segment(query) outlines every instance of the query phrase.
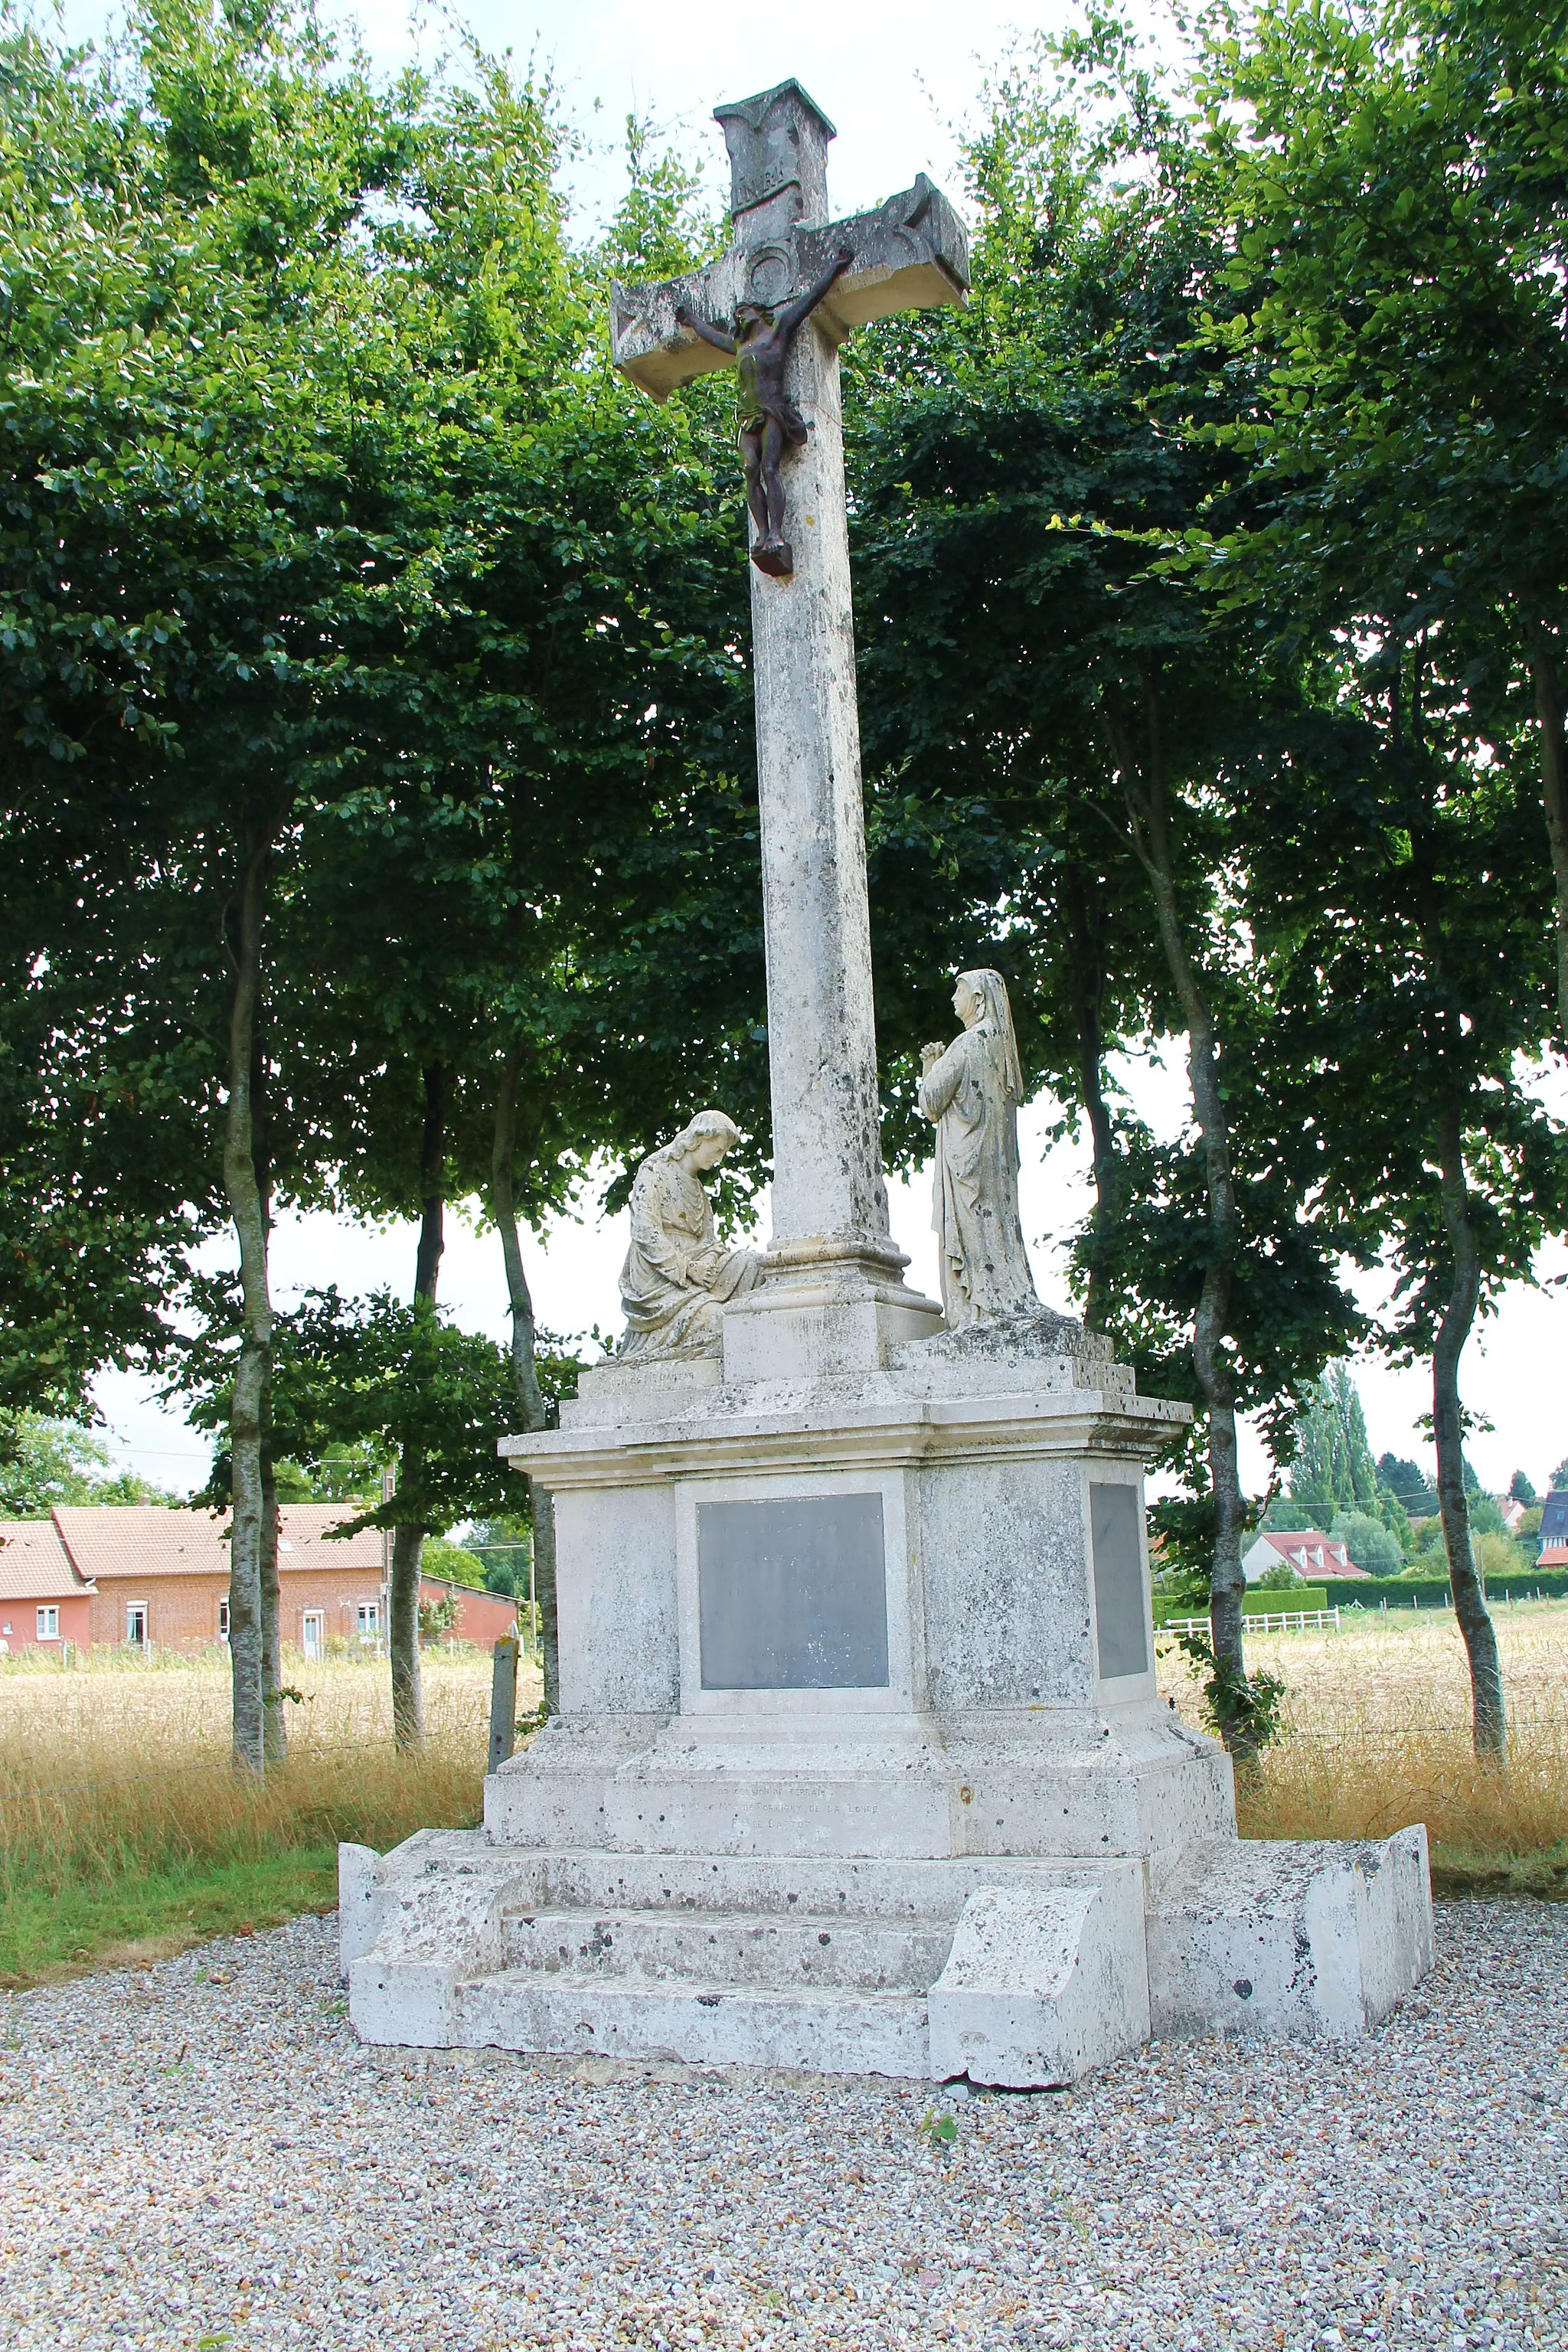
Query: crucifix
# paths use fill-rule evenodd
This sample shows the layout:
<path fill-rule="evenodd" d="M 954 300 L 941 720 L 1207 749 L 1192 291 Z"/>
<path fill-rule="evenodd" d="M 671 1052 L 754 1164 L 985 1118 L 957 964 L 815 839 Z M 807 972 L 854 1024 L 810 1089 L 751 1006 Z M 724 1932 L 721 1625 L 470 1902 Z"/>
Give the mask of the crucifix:
<path fill-rule="evenodd" d="M 829 223 L 825 155 L 835 129 L 794 79 L 752 98 L 717 109 L 731 165 L 731 244 L 708 268 L 671 282 L 612 289 L 612 355 L 629 377 L 658 401 L 701 373 L 735 364 L 741 378 L 740 440 L 747 483 L 774 1171 L 766 1281 L 740 1312 L 851 1295 L 882 1304 L 874 1347 L 933 1328 L 931 1308 L 901 1286 L 904 1258 L 891 1242 L 882 1171 L 837 349 L 851 328 L 904 310 L 964 302 L 969 278 L 967 234 L 953 209 L 925 176 L 875 211 Z"/>

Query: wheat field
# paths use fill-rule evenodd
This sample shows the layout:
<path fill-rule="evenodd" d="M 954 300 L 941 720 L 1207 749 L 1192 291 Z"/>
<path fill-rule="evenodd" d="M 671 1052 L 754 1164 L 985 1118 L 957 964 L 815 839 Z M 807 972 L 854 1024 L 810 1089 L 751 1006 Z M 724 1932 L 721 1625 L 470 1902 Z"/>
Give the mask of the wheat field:
<path fill-rule="evenodd" d="M 1471 1748 L 1469 1685 L 1462 1639 L 1453 1616 L 1439 1612 L 1391 1612 L 1387 1617 L 1346 1613 L 1338 1631 L 1250 1635 L 1246 1648 L 1248 1669 L 1271 1671 L 1284 1683 L 1283 1737 L 1238 1783 L 1238 1807 L 1245 1834 L 1287 1838 L 1383 1836 L 1412 1821 L 1427 1824 L 1438 1878 L 1504 1881 L 1556 1892 L 1568 1859 L 1568 1604 L 1497 1605 L 1495 1616 L 1510 1725 L 1506 1770 L 1479 1764 Z M 1188 1721 L 1199 1720 L 1197 1685 L 1183 1653 L 1161 1642 L 1160 1684 Z"/>

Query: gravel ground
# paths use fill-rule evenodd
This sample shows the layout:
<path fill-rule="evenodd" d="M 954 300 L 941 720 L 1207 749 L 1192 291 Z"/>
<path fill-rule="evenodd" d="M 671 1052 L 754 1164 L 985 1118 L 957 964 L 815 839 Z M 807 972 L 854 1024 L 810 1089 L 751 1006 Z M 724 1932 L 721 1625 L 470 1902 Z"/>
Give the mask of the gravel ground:
<path fill-rule="evenodd" d="M 470 2055 L 424 2060 L 361 2049 L 347 2028 L 330 1921 L 309 1920 L 150 1967 L 0 1999 L 0 2339 L 6 2347 L 374 2347 L 374 2352 L 512 2352 L 512 2347 L 968 2345 L 1113 2347 L 1310 2347 L 1344 2342 L 1493 2347 L 1567 2344 L 1568 1909 L 1478 1904 L 1440 1909 L 1438 1971 L 1379 2036 L 1347 2053 L 1221 2042 L 1158 2045 L 1073 2094 L 935 2100 L 928 2086 Z M 931 2123 L 952 2113 L 952 2147 L 933 2143 Z"/>

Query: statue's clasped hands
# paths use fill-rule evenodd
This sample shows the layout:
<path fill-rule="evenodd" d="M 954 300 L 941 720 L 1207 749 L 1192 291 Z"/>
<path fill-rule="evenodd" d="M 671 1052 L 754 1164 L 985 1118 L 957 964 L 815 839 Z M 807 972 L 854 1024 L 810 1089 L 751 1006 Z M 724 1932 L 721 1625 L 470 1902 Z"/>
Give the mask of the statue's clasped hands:
<path fill-rule="evenodd" d="M 929 1072 L 937 1061 L 941 1059 L 945 1050 L 944 1045 L 939 1042 L 924 1044 L 921 1048 L 921 1070 L 922 1076 Z"/>

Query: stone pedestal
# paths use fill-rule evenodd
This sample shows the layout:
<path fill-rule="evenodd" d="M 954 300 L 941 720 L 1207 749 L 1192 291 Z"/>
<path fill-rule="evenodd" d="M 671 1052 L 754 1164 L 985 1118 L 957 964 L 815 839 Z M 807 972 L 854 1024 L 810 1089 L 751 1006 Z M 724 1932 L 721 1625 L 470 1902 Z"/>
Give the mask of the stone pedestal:
<path fill-rule="evenodd" d="M 853 1346 L 822 1345 L 805 1305 L 730 1312 L 723 1360 L 592 1371 L 558 1432 L 509 1444 L 555 1496 L 563 1714 L 488 1781 L 482 1832 L 421 1834 L 384 1859 L 345 1849 L 343 1936 L 354 2024 L 366 2039 L 916 2074 L 1018 2085 L 1068 2081 L 1158 2031 L 1364 2032 L 1428 1965 L 1431 1928 L 1421 1832 L 1366 1848 L 1243 1847 L 1237 1840 L 1229 1761 L 1162 1703 L 1156 1689 L 1142 1486 L 1143 1460 L 1185 1408 L 1138 1397 L 1131 1375 L 1075 1326 L 1049 1314 L 961 1334 L 908 1338 L 908 1307 L 870 1299 Z M 773 1377 L 734 1377 L 770 1345 Z"/>

